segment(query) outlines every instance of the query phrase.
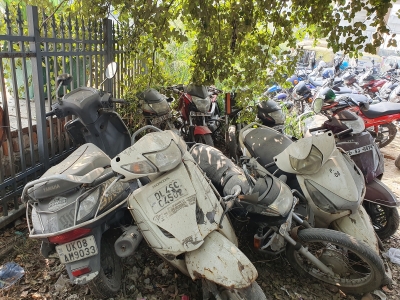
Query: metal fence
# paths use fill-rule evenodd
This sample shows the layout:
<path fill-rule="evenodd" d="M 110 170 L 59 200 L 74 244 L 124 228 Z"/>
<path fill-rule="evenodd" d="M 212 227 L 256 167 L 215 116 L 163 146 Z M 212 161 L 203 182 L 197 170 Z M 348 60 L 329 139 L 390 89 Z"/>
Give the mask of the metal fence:
<path fill-rule="evenodd" d="M 80 86 L 90 86 L 98 88 L 104 78 L 105 66 L 110 62 L 116 60 L 120 67 L 116 79 L 106 81 L 102 88 L 107 91 L 113 91 L 114 96 L 118 98 L 124 94 L 124 80 L 135 75 L 135 58 L 124 51 L 124 47 L 119 38 L 122 34 L 119 27 L 107 18 L 100 21 L 84 20 L 79 18 L 47 16 L 36 7 L 27 6 L 26 11 L 18 8 L 13 14 L 7 6 L 4 16 L 4 23 L 0 23 L 0 142 L 0 229 L 23 214 L 25 208 L 20 201 L 20 196 L 23 186 L 29 181 L 38 177 L 51 166 L 63 159 L 74 150 L 74 146 L 62 127 L 67 120 L 45 118 L 45 112 L 50 111 L 55 91 L 55 78 L 62 73 L 68 73 L 75 77 L 69 88 L 65 87 L 61 94 Z"/>

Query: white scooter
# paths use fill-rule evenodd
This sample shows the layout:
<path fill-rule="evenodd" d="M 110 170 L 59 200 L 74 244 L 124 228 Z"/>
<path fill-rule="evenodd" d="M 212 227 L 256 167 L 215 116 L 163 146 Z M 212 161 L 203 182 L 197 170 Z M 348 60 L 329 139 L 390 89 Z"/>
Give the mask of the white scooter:
<path fill-rule="evenodd" d="M 336 147 L 334 136 L 331 131 L 320 135 L 304 138 L 293 142 L 286 136 L 270 128 L 260 126 L 253 128 L 256 124 L 251 124 L 242 129 L 239 135 L 239 143 L 244 155 L 257 158 L 260 170 L 265 169 L 274 172 L 285 172 L 288 177 L 288 183 L 291 188 L 298 187 L 315 214 L 315 227 L 332 228 L 353 236 L 369 245 L 379 255 L 378 241 L 371 221 L 365 210 L 361 205 L 366 189 L 363 175 L 347 153 Z"/>
<path fill-rule="evenodd" d="M 203 173 L 187 150 L 185 142 L 173 132 L 168 130 L 163 132 L 152 126 L 145 126 L 137 131 L 132 137 L 133 145 L 122 152 L 112 160 L 111 167 L 115 172 L 121 175 L 115 182 L 133 182 L 140 178 L 148 177 L 149 183 L 134 191 L 128 198 L 128 206 L 136 223 L 148 244 L 154 251 L 183 273 L 193 279 L 202 279 L 203 291 L 211 292 L 216 299 L 267 299 L 256 281 L 258 274 L 252 262 L 237 248 L 237 238 L 229 220 L 225 215 L 224 201 L 219 199 L 218 193 Z M 146 129 L 151 129 L 159 132 L 152 132 L 147 134 L 135 143 L 135 136 Z M 240 190 L 229 197 L 234 198 L 239 195 Z"/>

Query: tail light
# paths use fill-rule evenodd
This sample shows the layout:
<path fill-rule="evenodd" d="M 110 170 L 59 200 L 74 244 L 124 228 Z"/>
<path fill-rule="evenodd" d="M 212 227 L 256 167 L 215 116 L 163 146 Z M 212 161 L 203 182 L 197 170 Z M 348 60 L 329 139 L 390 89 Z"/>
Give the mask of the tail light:
<path fill-rule="evenodd" d="M 49 242 L 51 243 L 58 244 L 62 244 L 67 243 L 71 241 L 75 240 L 84 236 L 91 232 L 91 229 L 87 228 L 78 228 L 73 230 L 72 230 L 57 236 L 48 237 Z"/>
<path fill-rule="evenodd" d="M 85 267 L 81 269 L 77 269 L 71 272 L 74 277 L 78 277 L 85 274 L 90 273 L 91 271 L 90 267 Z"/>

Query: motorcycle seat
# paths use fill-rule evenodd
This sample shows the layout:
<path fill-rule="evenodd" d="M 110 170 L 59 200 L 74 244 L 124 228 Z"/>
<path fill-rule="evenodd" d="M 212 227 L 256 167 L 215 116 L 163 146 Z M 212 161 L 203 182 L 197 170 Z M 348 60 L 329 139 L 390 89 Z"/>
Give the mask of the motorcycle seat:
<path fill-rule="evenodd" d="M 337 94 L 352 94 L 353 92 L 353 90 L 347 87 L 337 87 L 333 88 L 334 93 Z"/>
<path fill-rule="evenodd" d="M 354 102 L 359 103 L 369 103 L 370 101 L 370 99 L 364 95 L 362 94 L 339 94 L 335 101 L 338 101 L 340 105 L 341 104 L 345 104 L 346 103 L 342 101 L 339 99 L 347 97 L 352 99 Z"/>
<path fill-rule="evenodd" d="M 293 141 L 285 135 L 273 129 L 265 127 L 260 127 L 252 130 L 246 134 L 243 141 L 247 149 L 253 157 L 257 159 L 260 164 L 265 167 L 269 163 L 273 162 L 273 157 L 280 153 L 288 147 Z"/>
<path fill-rule="evenodd" d="M 47 170 L 40 178 L 50 177 L 50 176 L 59 174 L 68 175 L 83 176 L 97 168 L 102 168 L 111 164 L 111 160 L 103 151 L 93 144 L 88 143 L 81 146 L 77 149 L 63 161 Z M 66 181 L 61 179 L 52 179 L 47 182 L 38 183 L 33 186 L 31 191 L 37 199 L 42 198 L 51 197 L 69 190 L 80 185 L 82 183 Z"/>
<path fill-rule="evenodd" d="M 383 102 L 372 105 L 370 105 L 368 109 L 364 107 L 360 107 L 364 115 L 369 118 L 374 118 L 395 114 L 400 114 L 400 103 Z"/>

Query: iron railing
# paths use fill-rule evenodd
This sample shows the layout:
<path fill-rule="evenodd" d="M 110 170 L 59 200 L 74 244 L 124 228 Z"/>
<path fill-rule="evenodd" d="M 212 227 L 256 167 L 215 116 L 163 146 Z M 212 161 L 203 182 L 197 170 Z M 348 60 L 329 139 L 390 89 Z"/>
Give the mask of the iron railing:
<path fill-rule="evenodd" d="M 122 36 L 121 29 L 108 18 L 100 21 L 84 20 L 79 18 L 47 16 L 36 7 L 26 6 L 26 21 L 19 6 L 14 16 L 7 6 L 4 17 L 4 21 L 0 35 L 0 142 L 0 228 L 13 221 L 24 213 L 24 207 L 20 200 L 20 195 L 25 184 L 41 175 L 51 166 L 63 159 L 76 148 L 65 132 L 63 126 L 67 120 L 45 118 L 45 112 L 50 111 L 55 89 L 55 78 L 62 73 L 72 74 L 74 78 L 70 87 L 65 87 L 60 91 L 60 95 L 80 86 L 89 86 L 98 88 L 104 77 L 105 66 L 110 62 L 116 60 L 120 67 L 117 77 L 104 83 L 102 90 L 113 91 L 114 97 L 119 98 L 124 94 L 124 81 L 134 76 L 137 62 L 132 55 L 126 52 L 123 45 L 116 36 Z"/>

